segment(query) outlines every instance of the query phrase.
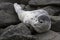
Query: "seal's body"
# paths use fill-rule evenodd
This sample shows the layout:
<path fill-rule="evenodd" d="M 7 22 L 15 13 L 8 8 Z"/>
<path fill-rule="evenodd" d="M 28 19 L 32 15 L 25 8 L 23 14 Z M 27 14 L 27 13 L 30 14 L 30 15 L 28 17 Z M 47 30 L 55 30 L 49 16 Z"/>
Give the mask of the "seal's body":
<path fill-rule="evenodd" d="M 42 9 L 30 11 L 26 11 L 22 10 L 21 6 L 19 4 L 15 3 L 14 2 L 14 7 L 17 14 L 19 18 L 23 23 L 28 24 L 29 24 L 33 27 L 35 31 L 39 33 L 48 31 L 51 27 L 51 21 L 48 14 L 45 10 Z"/>

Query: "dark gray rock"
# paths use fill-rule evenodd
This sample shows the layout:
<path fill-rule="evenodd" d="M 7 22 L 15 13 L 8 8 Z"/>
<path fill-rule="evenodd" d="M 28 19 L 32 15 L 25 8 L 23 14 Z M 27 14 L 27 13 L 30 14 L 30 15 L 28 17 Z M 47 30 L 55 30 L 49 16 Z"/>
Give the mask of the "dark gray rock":
<path fill-rule="evenodd" d="M 60 0 L 30 0 L 29 3 L 29 5 L 36 7 L 40 7 L 41 10 L 41 8 L 46 10 L 50 15 L 56 15 L 54 16 L 59 15 L 60 15 Z"/>
<path fill-rule="evenodd" d="M 3 33 L 4 29 L 0 29 L 0 35 Z"/>
<path fill-rule="evenodd" d="M 51 30 L 58 32 L 60 32 L 60 16 L 51 16 L 52 22 L 52 26 Z"/>
<path fill-rule="evenodd" d="M 60 35 L 60 32 L 58 32 L 59 33 Z"/>
<path fill-rule="evenodd" d="M 37 37 L 30 35 L 23 35 L 16 34 L 12 35 L 8 37 L 0 37 L 0 40 L 36 40 L 37 38 Z"/>
<path fill-rule="evenodd" d="M 48 5 L 53 4 L 60 5 L 60 0 L 30 0 L 29 3 L 29 5 Z"/>
<path fill-rule="evenodd" d="M 22 34 L 26 35 L 30 35 L 31 33 L 29 29 L 28 30 L 27 26 L 22 23 L 21 23 L 17 25 L 13 25 L 6 27 L 8 28 L 5 28 L 1 34 L 2 37 L 8 37 L 14 34 L 18 34 L 22 35 Z"/>
<path fill-rule="evenodd" d="M 41 8 L 48 12 L 49 16 L 50 15 L 58 16 L 60 13 L 60 7 L 51 6 L 48 6 Z"/>
<path fill-rule="evenodd" d="M 49 31 L 49 32 L 41 34 L 37 34 L 37 36 L 36 34 L 37 40 L 60 40 L 60 34 L 57 33 L 53 31 Z"/>
<path fill-rule="evenodd" d="M 29 0 L 17 0 L 19 1 L 15 0 L 19 3 L 24 4 L 28 4 Z"/>
<path fill-rule="evenodd" d="M 2 2 L 10 2 L 13 3 L 18 1 L 16 0 L 12 0 L 14 1 L 10 0 L 0 0 L 0 4 Z"/>
<path fill-rule="evenodd" d="M 25 7 L 25 5 L 24 4 L 20 4 L 20 5 L 22 8 L 23 10 Z"/>
<path fill-rule="evenodd" d="M 26 5 L 24 9 L 24 10 L 29 11 L 35 10 L 36 8 L 29 5 Z"/>
<path fill-rule="evenodd" d="M 0 0 L 0 4 L 2 2 L 7 2 L 16 3 L 27 4 L 28 4 L 28 1 L 30 0 Z"/>
<path fill-rule="evenodd" d="M 53 31 L 50 31 L 45 33 L 33 35 L 26 35 L 22 34 L 24 35 L 16 34 L 12 35 L 8 37 L 0 37 L 0 40 L 60 40 L 60 34 Z"/>
<path fill-rule="evenodd" d="M 4 2 L 2 3 L 0 3 L 0 28 L 2 28 L 9 25 L 14 24 L 20 23 L 19 22 L 18 18 L 17 14 L 16 14 L 12 3 Z"/>

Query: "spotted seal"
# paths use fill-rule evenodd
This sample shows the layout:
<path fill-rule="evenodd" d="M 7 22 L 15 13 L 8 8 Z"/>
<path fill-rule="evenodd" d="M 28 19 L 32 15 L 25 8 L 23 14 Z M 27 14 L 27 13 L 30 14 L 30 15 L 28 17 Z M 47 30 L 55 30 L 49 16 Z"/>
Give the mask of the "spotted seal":
<path fill-rule="evenodd" d="M 22 22 L 26 24 L 30 24 L 31 26 L 29 27 L 33 27 L 36 32 L 40 33 L 45 32 L 49 30 L 50 30 L 51 26 L 51 21 L 49 16 L 47 12 L 48 11 L 46 11 L 42 9 L 35 10 L 31 11 L 26 11 L 22 10 L 22 8 L 19 4 L 15 3 L 14 2 L 14 7 L 17 14 L 19 18 Z"/>

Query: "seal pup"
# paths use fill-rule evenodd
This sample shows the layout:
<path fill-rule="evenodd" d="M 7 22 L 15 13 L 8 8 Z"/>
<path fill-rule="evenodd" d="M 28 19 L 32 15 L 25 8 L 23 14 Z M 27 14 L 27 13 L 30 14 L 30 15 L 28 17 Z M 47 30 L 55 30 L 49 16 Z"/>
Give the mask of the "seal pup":
<path fill-rule="evenodd" d="M 46 11 L 42 9 L 35 10 L 31 11 L 24 11 L 21 6 L 22 5 L 20 5 L 16 3 L 14 3 L 14 7 L 20 21 L 21 21 L 26 24 L 31 25 L 30 27 L 33 27 L 36 32 L 40 33 L 45 32 L 49 30 L 50 30 L 51 26 L 51 21 L 49 16 L 47 12 L 48 11 Z"/>

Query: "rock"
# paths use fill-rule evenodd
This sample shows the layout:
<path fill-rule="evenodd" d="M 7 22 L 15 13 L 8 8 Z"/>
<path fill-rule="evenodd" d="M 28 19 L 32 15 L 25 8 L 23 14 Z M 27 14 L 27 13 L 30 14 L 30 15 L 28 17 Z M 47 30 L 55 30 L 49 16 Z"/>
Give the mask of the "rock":
<path fill-rule="evenodd" d="M 17 0 L 19 1 L 16 0 L 18 4 L 19 3 L 24 4 L 28 4 L 29 0 Z"/>
<path fill-rule="evenodd" d="M 57 21 L 55 22 L 60 21 L 60 16 L 50 16 L 52 20 Z"/>
<path fill-rule="evenodd" d="M 10 0 L 0 0 L 0 4 L 2 2 L 7 2 L 16 3 L 27 4 L 28 4 L 28 1 L 30 0 L 12 0 L 14 1 Z"/>
<path fill-rule="evenodd" d="M 60 14 L 60 7 L 52 6 L 47 6 L 43 7 L 39 6 L 38 7 L 34 6 L 27 5 L 27 7 L 26 5 L 24 10 L 25 10 L 29 11 L 27 10 L 31 11 L 32 10 L 43 9 L 48 12 L 49 15 L 59 16 Z"/>
<path fill-rule="evenodd" d="M 60 32 L 58 32 L 59 33 L 60 35 Z"/>
<path fill-rule="evenodd" d="M 51 16 L 52 22 L 52 26 L 51 30 L 58 32 L 60 32 L 60 16 Z"/>
<path fill-rule="evenodd" d="M 60 7 L 51 6 L 47 6 L 42 8 L 40 8 L 46 10 L 50 16 L 51 15 L 58 16 L 60 13 Z"/>
<path fill-rule="evenodd" d="M 33 7 L 29 5 L 26 5 L 24 9 L 24 10 L 29 11 L 36 10 L 36 7 Z"/>
<path fill-rule="evenodd" d="M 60 34 L 59 34 L 55 32 L 50 30 L 50 31 L 46 33 L 34 35 L 37 37 L 37 40 L 60 40 Z"/>
<path fill-rule="evenodd" d="M 18 1 L 16 0 L 12 0 L 14 1 L 10 0 L 0 0 L 0 4 L 2 2 L 10 2 L 13 3 Z"/>
<path fill-rule="evenodd" d="M 4 29 L 0 29 L 0 35 L 3 33 Z"/>
<path fill-rule="evenodd" d="M 7 37 L 0 37 L 0 40 L 36 40 L 37 37 L 35 37 L 31 35 L 24 35 L 14 34 L 14 35 Z"/>
<path fill-rule="evenodd" d="M 18 34 L 22 35 L 22 34 L 26 35 L 30 35 L 31 33 L 31 32 L 27 27 L 27 26 L 22 23 L 21 23 L 17 25 L 13 25 L 6 27 L 8 28 L 5 28 L 1 34 L 2 37 L 8 37 L 14 34 Z"/>
<path fill-rule="evenodd" d="M 12 3 L 4 2 L 2 3 L 0 3 L 0 28 L 2 28 L 9 25 L 14 24 L 20 23 L 19 22 L 18 17 L 14 10 L 13 4 Z"/>
<path fill-rule="evenodd" d="M 20 4 L 23 10 L 25 7 L 25 5 L 24 4 Z"/>
<path fill-rule="evenodd" d="M 7 37 L 0 37 L 0 40 L 36 40 L 37 37 L 35 37 L 31 35 L 24 35 L 14 34 L 14 35 Z"/>
<path fill-rule="evenodd" d="M 60 34 L 53 31 L 50 31 L 45 33 L 33 35 L 23 35 L 15 34 L 8 37 L 0 37 L 0 40 L 60 40 Z"/>
<path fill-rule="evenodd" d="M 53 4 L 60 5 L 60 0 L 30 0 L 29 3 L 29 5 L 49 5 Z"/>
<path fill-rule="evenodd" d="M 37 7 L 41 7 L 38 9 L 42 8 L 43 10 L 43 8 L 51 15 L 55 15 L 55 16 L 60 14 L 60 0 L 31 0 L 27 3 L 31 6 Z M 49 8 L 49 6 L 50 6 L 50 7 Z M 52 7 L 51 8 L 51 6 L 52 6 Z M 58 12 L 59 12 L 59 13 L 58 14 Z"/>

